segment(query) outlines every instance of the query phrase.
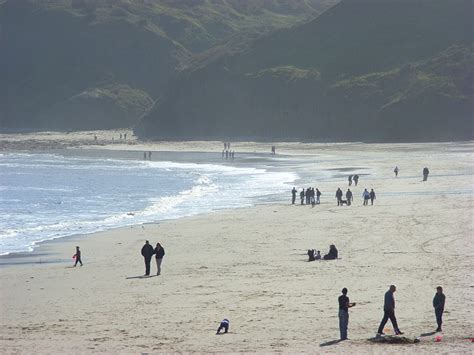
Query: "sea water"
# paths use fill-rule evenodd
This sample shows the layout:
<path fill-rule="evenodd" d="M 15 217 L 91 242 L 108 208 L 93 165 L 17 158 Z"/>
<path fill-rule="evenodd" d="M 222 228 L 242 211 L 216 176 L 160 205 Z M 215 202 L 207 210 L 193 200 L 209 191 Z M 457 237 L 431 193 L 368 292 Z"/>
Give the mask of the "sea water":
<path fill-rule="evenodd" d="M 165 220 L 205 213 L 221 209 L 251 206 L 260 198 L 268 194 L 286 196 L 297 176 L 293 173 L 243 165 L 237 166 L 230 164 L 139 160 L 83 156 L 69 156 L 57 154 L 33 154 L 5 153 L 0 156 L 0 255 L 14 252 L 31 251 L 38 242 L 72 235 L 92 233 L 118 227 Z"/>

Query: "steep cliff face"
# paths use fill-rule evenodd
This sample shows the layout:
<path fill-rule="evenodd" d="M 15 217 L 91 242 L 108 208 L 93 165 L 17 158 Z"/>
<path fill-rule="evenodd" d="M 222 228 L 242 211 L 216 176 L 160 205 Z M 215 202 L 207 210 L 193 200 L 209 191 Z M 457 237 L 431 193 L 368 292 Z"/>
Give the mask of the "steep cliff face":
<path fill-rule="evenodd" d="M 0 0 L 0 88 L 0 128 L 41 129 L 87 129 L 132 126 L 143 113 L 150 109 L 154 99 L 162 95 L 171 80 L 185 65 L 196 52 L 203 51 L 222 41 L 228 36 L 245 29 L 253 34 L 266 32 L 314 17 L 337 0 L 295 0 L 290 3 L 279 0 L 260 0 L 249 2 L 229 0 L 172 0 Z M 108 95 L 90 95 L 90 93 L 111 91 L 121 91 L 120 100 L 112 98 Z M 123 109 L 122 102 L 145 96 L 149 98 L 135 101 L 133 110 Z"/>
<path fill-rule="evenodd" d="M 471 139 L 473 135 L 472 125 L 473 29 L 471 1 L 420 0 L 416 1 L 394 0 L 390 1 L 348 0 L 340 3 L 312 22 L 287 30 L 283 30 L 257 40 L 237 51 L 224 48 L 201 60 L 182 74 L 165 96 L 137 126 L 136 133 L 146 137 L 186 138 L 191 137 L 212 138 L 227 137 L 274 139 L 397 141 Z"/>

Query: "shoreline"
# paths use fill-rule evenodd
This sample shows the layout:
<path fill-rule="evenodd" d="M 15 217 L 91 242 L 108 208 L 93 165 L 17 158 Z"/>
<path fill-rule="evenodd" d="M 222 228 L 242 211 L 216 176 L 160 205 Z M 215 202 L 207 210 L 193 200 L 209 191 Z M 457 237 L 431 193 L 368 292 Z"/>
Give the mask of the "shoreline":
<path fill-rule="evenodd" d="M 37 353 L 87 352 L 142 353 L 166 352 L 369 353 L 471 353 L 473 347 L 470 338 L 474 332 L 474 278 L 470 271 L 474 269 L 474 250 L 471 242 L 474 223 L 472 216 L 473 147 L 471 143 L 433 146 L 379 146 L 353 145 L 349 147 L 329 146 L 322 152 L 314 147 L 309 151 L 321 153 L 291 160 L 283 169 L 293 168 L 303 161 L 308 161 L 298 186 L 319 186 L 323 193 L 321 206 L 290 205 L 290 191 L 283 201 L 146 224 L 114 229 L 77 238 L 68 237 L 46 242 L 38 248 L 38 257 L 51 260 L 43 263 L 21 263 L 0 268 L 2 291 L 0 297 L 2 353 L 27 353 L 33 347 Z M 366 339 L 373 337 L 382 316 L 383 296 L 390 284 L 396 284 L 396 313 L 401 330 L 410 338 L 420 337 L 420 343 L 403 345 L 373 344 Z M 143 278 L 144 266 L 140 251 L 145 239 L 162 244 L 166 250 L 161 276 Z M 334 192 L 337 187 L 347 188 L 347 172 L 340 167 L 367 168 L 370 175 L 362 176 L 359 186 L 352 186 L 355 201 L 352 206 L 336 207 Z M 349 341 L 339 342 L 337 299 L 343 287 L 347 287 L 350 300 L 358 304 L 350 310 Z M 443 286 L 447 298 L 442 342 L 434 342 L 436 324 L 431 302 L 437 285 Z M 306 250 L 315 248 L 325 254 L 330 244 L 336 244 L 341 259 L 308 263 Z M 378 194 L 374 206 L 362 206 L 361 191 L 373 187 Z M 73 268 L 71 258 L 76 246 L 80 244 L 84 266 Z M 215 336 L 219 322 L 225 318 L 230 319 L 230 333 L 224 336 Z M 420 167 L 429 166 L 432 173 L 427 182 L 420 182 Z M 315 176 L 326 170 L 334 172 L 329 178 L 315 181 Z M 394 161 L 401 168 L 399 178 L 393 178 Z M 387 332 L 392 333 L 392 325 L 386 324 Z M 157 271 L 152 260 L 152 273 Z M 390 191 L 398 195 L 383 195 Z"/>

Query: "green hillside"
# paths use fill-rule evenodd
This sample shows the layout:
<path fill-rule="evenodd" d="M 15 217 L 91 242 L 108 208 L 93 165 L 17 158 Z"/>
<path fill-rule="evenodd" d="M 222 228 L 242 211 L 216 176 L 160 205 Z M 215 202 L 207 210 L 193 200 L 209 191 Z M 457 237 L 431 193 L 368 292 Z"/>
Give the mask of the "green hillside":
<path fill-rule="evenodd" d="M 241 46 L 219 46 L 202 56 L 182 73 L 165 96 L 141 122 L 135 132 L 144 137 L 186 138 L 190 137 L 213 138 L 223 137 L 273 139 L 399 141 L 471 139 L 473 135 L 472 123 L 473 105 L 473 2 L 464 0 L 379 0 L 344 0 L 311 22 L 279 31 Z"/>
<path fill-rule="evenodd" d="M 337 0 L 254 0 L 250 2 L 235 0 L 7 0 L 0 0 L 0 50 L 2 54 L 0 61 L 1 78 L 0 87 L 0 128 L 5 129 L 84 129 L 124 127 L 133 125 L 143 113 L 147 112 L 168 86 L 169 81 L 190 61 L 192 55 L 204 51 L 240 31 L 253 36 L 314 18 Z"/>

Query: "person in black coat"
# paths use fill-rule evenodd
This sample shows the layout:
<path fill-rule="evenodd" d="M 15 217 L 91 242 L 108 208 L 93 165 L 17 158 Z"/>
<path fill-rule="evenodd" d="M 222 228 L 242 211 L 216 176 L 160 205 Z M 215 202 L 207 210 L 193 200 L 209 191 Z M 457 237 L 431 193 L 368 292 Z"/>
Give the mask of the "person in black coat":
<path fill-rule="evenodd" d="M 157 243 L 155 248 L 154 251 L 157 267 L 157 275 L 158 277 L 161 273 L 161 265 L 165 252 L 164 248 L 162 247 L 160 243 Z"/>
<path fill-rule="evenodd" d="M 327 254 L 322 258 L 325 260 L 334 260 L 338 258 L 338 251 L 335 245 L 330 245 L 330 248 L 328 254 Z"/>
<path fill-rule="evenodd" d="M 145 276 L 149 276 L 150 274 L 150 267 L 151 259 L 154 253 L 154 250 L 152 246 L 150 245 L 148 240 L 146 240 L 145 244 L 142 248 L 141 251 L 141 255 L 144 257 L 146 272 L 145 271 Z"/>
<path fill-rule="evenodd" d="M 295 204 L 297 191 L 295 187 L 294 186 L 291 192 L 292 192 L 292 204 Z"/>
<path fill-rule="evenodd" d="M 396 286 L 391 284 L 389 290 L 385 293 L 384 300 L 384 316 L 379 326 L 377 334 L 379 336 L 384 335 L 383 329 L 389 318 L 391 321 L 396 335 L 400 335 L 404 333 L 400 331 L 395 315 L 395 301 L 393 295 L 396 290 Z"/>
<path fill-rule="evenodd" d="M 443 290 L 441 286 L 437 286 L 437 292 L 434 297 L 433 302 L 433 306 L 435 310 L 435 314 L 437 323 L 438 326 L 436 330 L 437 332 L 441 332 L 442 330 L 441 325 L 442 327 L 442 316 L 444 311 L 445 301 L 445 295 L 443 294 Z"/>

